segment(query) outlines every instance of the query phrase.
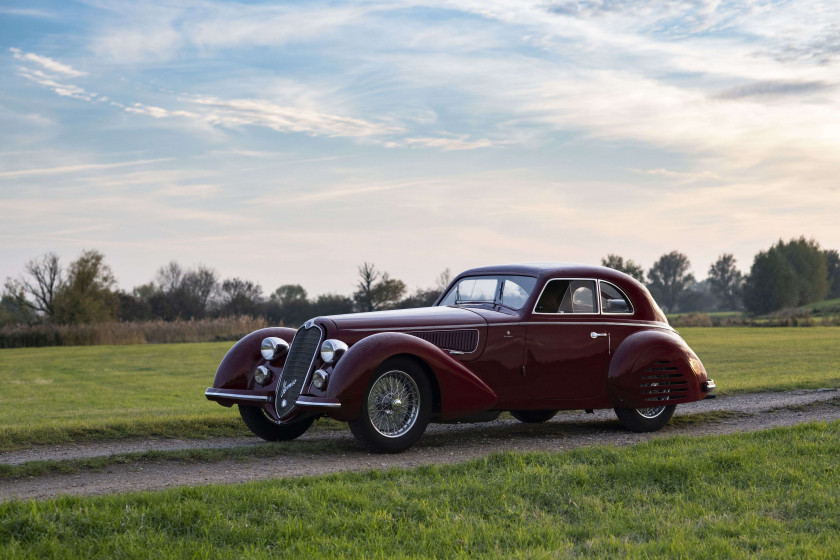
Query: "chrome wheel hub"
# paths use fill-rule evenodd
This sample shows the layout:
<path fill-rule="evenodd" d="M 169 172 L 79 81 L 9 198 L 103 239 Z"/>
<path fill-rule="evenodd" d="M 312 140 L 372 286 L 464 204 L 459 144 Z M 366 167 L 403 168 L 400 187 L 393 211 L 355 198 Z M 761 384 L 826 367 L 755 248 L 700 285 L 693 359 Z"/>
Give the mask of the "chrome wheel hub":
<path fill-rule="evenodd" d="M 380 434 L 386 437 L 393 438 L 400 437 L 409 431 L 414 425 L 419 414 L 420 406 L 420 393 L 418 385 L 411 376 L 404 372 L 395 370 L 387 372 L 378 378 L 371 387 L 367 403 L 369 418 L 374 429 Z"/>

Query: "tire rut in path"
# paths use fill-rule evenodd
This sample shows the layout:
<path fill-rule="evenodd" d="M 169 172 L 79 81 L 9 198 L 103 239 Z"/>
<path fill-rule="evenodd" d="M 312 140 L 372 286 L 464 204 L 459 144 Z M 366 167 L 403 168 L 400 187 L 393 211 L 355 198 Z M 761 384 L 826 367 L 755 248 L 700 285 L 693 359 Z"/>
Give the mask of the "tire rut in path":
<path fill-rule="evenodd" d="M 0 485 L 0 501 L 15 499 L 41 499 L 64 495 L 86 495 L 151 490 L 216 483 L 237 483 L 270 478 L 284 478 L 337 472 L 462 462 L 500 451 L 562 451 L 590 445 L 629 445 L 660 437 L 735 433 L 815 421 L 840 419 L 840 407 L 833 401 L 839 395 L 836 389 L 749 394 L 703 401 L 678 407 L 676 416 L 715 411 L 739 412 L 744 415 L 719 421 L 668 425 L 657 433 L 637 434 L 620 429 L 611 410 L 598 411 L 594 414 L 562 414 L 546 424 L 526 425 L 511 419 L 482 424 L 430 425 L 428 432 L 414 447 L 399 455 L 372 455 L 358 448 L 347 430 L 324 430 L 305 435 L 293 444 L 296 448 L 293 453 L 243 461 L 226 460 L 212 463 L 144 462 L 113 465 L 101 471 L 3 481 Z M 262 445 L 253 438 L 220 438 L 212 440 L 150 440 L 42 448 L 0 455 L 0 463 L 17 464 L 31 460 L 90 457 L 147 450 L 161 450 Z M 335 441 L 334 451 L 307 451 L 308 442 Z"/>

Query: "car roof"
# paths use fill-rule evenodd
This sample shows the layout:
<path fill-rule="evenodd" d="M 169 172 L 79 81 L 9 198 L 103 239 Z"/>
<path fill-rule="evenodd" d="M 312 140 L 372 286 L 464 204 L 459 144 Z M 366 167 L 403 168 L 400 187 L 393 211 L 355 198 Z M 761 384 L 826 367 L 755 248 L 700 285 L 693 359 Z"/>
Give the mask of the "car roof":
<path fill-rule="evenodd" d="M 535 263 L 523 263 L 480 267 L 467 270 L 459 275 L 459 277 L 491 274 L 518 275 L 526 275 L 540 277 L 597 278 L 608 280 L 617 280 L 623 282 L 631 281 L 636 284 L 636 280 L 628 275 L 607 267 L 573 263 L 553 262 L 537 262 Z"/>

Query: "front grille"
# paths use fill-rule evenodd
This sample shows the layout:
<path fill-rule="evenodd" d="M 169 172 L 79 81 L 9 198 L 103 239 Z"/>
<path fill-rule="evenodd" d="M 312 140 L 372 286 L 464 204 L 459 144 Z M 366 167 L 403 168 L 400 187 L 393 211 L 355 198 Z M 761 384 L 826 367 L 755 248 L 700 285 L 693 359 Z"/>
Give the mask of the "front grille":
<path fill-rule="evenodd" d="M 290 347 L 288 356 L 285 363 L 282 375 L 277 384 L 275 403 L 275 408 L 278 418 L 282 418 L 291 411 L 301 391 L 312 366 L 322 335 L 321 330 L 316 324 L 309 328 L 301 327 L 297 332 Z"/>
<path fill-rule="evenodd" d="M 640 390 L 643 397 L 647 402 L 656 403 L 680 400 L 686 398 L 688 391 L 688 383 L 683 372 L 679 371 L 679 367 L 675 366 L 669 361 L 657 361 L 648 366 L 641 377 Z"/>
<path fill-rule="evenodd" d="M 468 353 L 474 352 L 477 348 L 478 342 L 478 331 L 474 329 L 470 330 L 432 331 L 411 332 L 412 335 L 427 341 L 442 349 L 458 351 Z"/>

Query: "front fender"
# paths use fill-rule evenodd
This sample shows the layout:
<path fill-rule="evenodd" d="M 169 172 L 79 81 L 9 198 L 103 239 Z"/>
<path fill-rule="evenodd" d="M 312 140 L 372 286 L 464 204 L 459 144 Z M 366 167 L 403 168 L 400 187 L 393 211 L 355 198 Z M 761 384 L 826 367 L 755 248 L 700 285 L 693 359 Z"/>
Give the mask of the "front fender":
<path fill-rule="evenodd" d="M 247 335 L 241 339 L 226 353 L 217 370 L 213 384 L 213 388 L 246 390 L 254 388 L 253 373 L 258 362 L 263 359 L 260 352 L 260 345 L 262 340 L 267 337 L 279 337 L 291 344 L 296 331 L 290 328 L 280 327 L 272 327 L 258 330 Z"/>
<path fill-rule="evenodd" d="M 615 352 L 610 364 L 608 379 L 608 391 L 615 407 L 640 408 L 684 403 L 700 400 L 707 396 L 703 388 L 707 387 L 708 378 L 705 368 L 696 355 L 676 332 L 649 330 L 635 333 L 624 340 Z"/>
<path fill-rule="evenodd" d="M 354 420 L 360 414 L 363 397 L 372 376 L 376 370 L 386 359 L 400 355 L 407 355 L 419 360 L 434 377 L 431 381 L 437 384 L 440 394 L 441 415 L 444 419 L 455 418 L 490 409 L 497 403 L 498 397 L 490 387 L 462 364 L 436 346 L 417 337 L 402 333 L 386 332 L 368 336 L 352 346 L 341 358 L 333 370 L 327 387 L 326 396 L 341 402 L 341 408 L 330 415 L 337 419 L 347 421 Z"/>

